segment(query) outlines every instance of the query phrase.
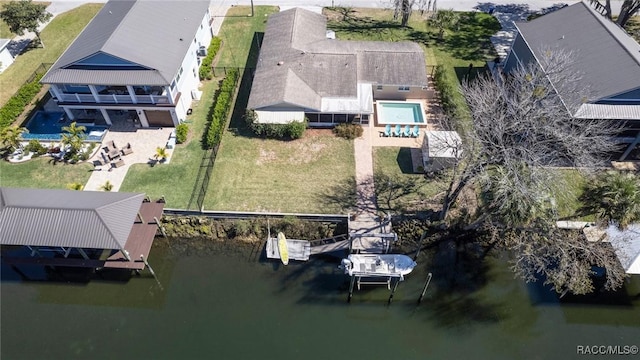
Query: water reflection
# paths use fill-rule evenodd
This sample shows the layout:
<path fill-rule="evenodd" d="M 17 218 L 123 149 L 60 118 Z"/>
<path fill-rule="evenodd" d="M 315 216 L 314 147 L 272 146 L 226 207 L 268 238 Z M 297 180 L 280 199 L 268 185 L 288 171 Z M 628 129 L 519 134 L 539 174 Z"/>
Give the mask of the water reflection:
<path fill-rule="evenodd" d="M 148 272 L 127 279 L 93 276 L 88 282 L 46 281 L 23 281 L 10 267 L 2 266 L 1 301 L 2 358 L 15 359 L 52 358 L 56 359 L 167 358 L 193 359 L 208 358 L 243 359 L 263 358 L 308 359 L 385 358 L 396 359 L 453 358 L 521 359 L 528 358 L 577 358 L 576 345 L 631 345 L 640 341 L 640 281 L 631 279 L 623 291 L 613 294 L 598 293 L 592 298 L 566 296 L 562 301 L 540 283 L 525 284 L 515 278 L 506 265 L 504 254 L 475 254 L 467 249 L 453 252 L 445 245 L 422 252 L 416 268 L 397 289 L 392 305 L 386 306 L 390 291 L 385 287 L 365 287 L 355 291 L 350 305 L 346 302 L 350 280 L 338 269 L 339 257 L 317 257 L 306 263 L 293 262 L 287 267 L 265 258 L 262 244 L 241 244 L 222 241 L 160 239 L 154 245 L 149 260 L 164 288 L 160 289 Z M 429 271 L 435 276 L 421 305 L 417 301 Z M 29 276 L 47 278 L 52 274 L 22 266 Z M 21 344 L 37 338 L 39 346 L 26 347 Z"/>

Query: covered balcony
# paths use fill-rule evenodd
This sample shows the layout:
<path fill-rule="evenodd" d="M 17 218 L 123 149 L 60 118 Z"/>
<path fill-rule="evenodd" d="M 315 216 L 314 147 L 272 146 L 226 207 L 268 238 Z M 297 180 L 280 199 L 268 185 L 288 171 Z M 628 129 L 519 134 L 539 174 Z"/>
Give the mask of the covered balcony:
<path fill-rule="evenodd" d="M 176 94 L 172 94 L 169 86 L 150 86 L 128 85 L 117 86 L 111 85 L 107 86 L 101 85 L 81 85 L 59 84 L 52 84 L 50 91 L 53 97 L 57 99 L 59 103 L 66 104 L 75 104 L 79 103 L 92 104 L 98 103 L 105 104 L 144 104 L 175 105 Z"/>

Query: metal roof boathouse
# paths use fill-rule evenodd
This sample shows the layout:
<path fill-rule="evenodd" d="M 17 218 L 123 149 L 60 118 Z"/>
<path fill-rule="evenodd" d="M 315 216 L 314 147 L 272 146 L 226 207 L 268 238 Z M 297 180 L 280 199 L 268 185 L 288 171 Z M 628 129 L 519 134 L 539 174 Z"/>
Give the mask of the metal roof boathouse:
<path fill-rule="evenodd" d="M 151 202 L 145 199 L 144 194 L 135 193 L 78 191 L 51 189 L 29 189 L 0 187 L 0 245 L 27 246 L 31 251 L 31 257 L 12 257 L 3 251 L 2 261 L 9 264 L 31 264 L 53 266 L 104 268 L 115 268 L 137 270 L 143 270 L 163 212 L 164 202 Z"/>

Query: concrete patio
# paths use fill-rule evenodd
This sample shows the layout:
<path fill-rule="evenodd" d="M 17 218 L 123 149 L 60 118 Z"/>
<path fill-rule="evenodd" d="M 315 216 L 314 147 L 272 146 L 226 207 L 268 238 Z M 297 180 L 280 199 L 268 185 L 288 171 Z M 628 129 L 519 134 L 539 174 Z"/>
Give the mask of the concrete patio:
<path fill-rule="evenodd" d="M 105 165 L 98 165 L 85 185 L 84 190 L 91 191 L 102 191 L 101 187 L 108 181 L 113 185 L 112 191 L 118 191 L 120 188 L 129 168 L 133 164 L 149 164 L 150 167 L 155 161 L 154 156 L 158 147 L 165 147 L 173 128 L 147 128 L 143 129 L 136 129 L 132 131 L 108 131 L 99 147 L 99 149 L 88 161 L 93 162 L 103 158 L 105 153 L 102 148 L 113 140 L 117 148 L 122 148 L 130 144 L 133 151 L 131 154 L 119 156 L 124 161 L 124 165 L 116 168 L 110 162 Z M 157 164 L 157 166 L 162 166 L 169 162 L 173 153 L 173 149 L 167 149 L 168 158 L 164 164 Z"/>

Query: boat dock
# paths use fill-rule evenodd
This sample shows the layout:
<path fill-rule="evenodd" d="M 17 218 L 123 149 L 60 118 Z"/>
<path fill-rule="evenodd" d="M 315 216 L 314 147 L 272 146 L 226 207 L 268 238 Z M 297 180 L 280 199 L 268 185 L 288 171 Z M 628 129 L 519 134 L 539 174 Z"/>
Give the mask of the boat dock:
<path fill-rule="evenodd" d="M 302 261 L 307 261 L 311 253 L 311 249 L 310 242 L 306 240 L 286 239 L 288 248 L 289 255 L 289 259 L 297 260 Z M 278 247 L 278 239 L 271 237 L 267 239 L 266 250 L 267 258 L 274 259 L 281 259 L 280 254 Z"/>

